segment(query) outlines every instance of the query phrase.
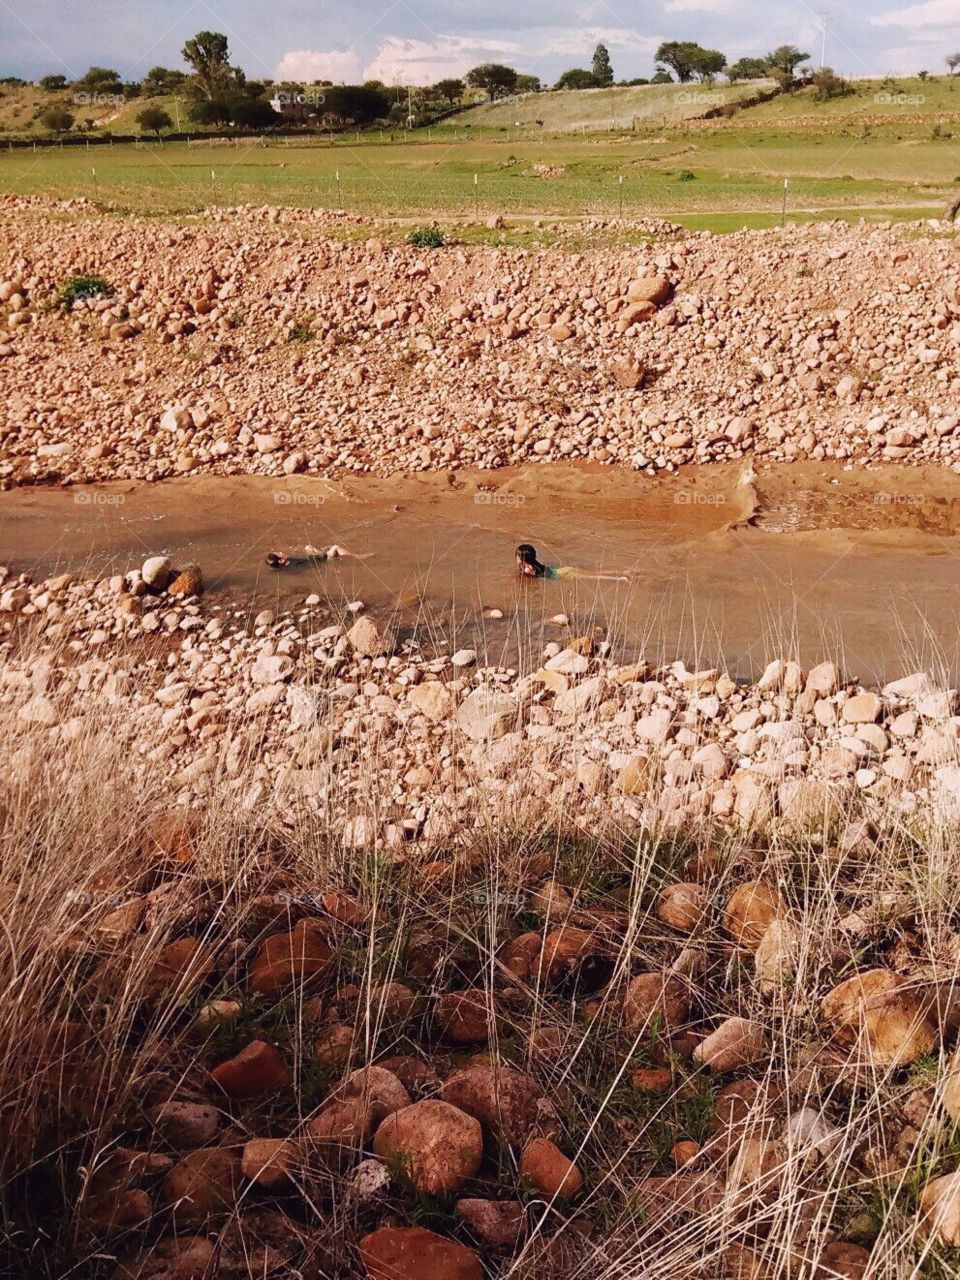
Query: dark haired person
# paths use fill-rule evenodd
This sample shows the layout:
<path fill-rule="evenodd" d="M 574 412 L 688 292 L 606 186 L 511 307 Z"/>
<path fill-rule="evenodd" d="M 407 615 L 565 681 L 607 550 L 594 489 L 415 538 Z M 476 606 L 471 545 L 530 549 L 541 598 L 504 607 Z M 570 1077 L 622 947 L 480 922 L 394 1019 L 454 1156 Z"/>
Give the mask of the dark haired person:
<path fill-rule="evenodd" d="M 551 580 L 566 578 L 579 578 L 610 581 L 629 581 L 625 575 L 597 573 L 572 566 L 547 566 L 539 560 L 536 549 L 532 544 L 522 543 L 517 546 L 515 554 L 518 570 L 521 576 Z"/>

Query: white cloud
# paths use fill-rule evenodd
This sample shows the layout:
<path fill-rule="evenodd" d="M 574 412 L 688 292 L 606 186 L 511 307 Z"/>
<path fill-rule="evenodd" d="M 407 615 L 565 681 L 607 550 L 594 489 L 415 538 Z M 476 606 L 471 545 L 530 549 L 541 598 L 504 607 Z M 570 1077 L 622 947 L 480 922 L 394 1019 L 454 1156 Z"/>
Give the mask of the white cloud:
<path fill-rule="evenodd" d="M 924 2 L 870 18 L 873 26 L 935 27 L 959 27 L 957 0 L 924 0 Z"/>
<path fill-rule="evenodd" d="M 719 14 L 732 13 L 739 7 L 739 0 L 666 0 L 664 7 L 665 13 L 682 12 L 702 12 Z"/>
<path fill-rule="evenodd" d="M 273 77 L 279 81 L 310 82 L 316 80 L 326 80 L 336 83 L 358 83 L 362 67 L 360 57 L 351 49 L 323 51 L 303 50 L 289 51 L 283 56 Z"/>
<path fill-rule="evenodd" d="M 630 51 L 653 53 L 661 42 L 659 37 L 646 37 L 629 28 L 617 28 L 587 27 L 565 32 L 551 40 L 544 48 L 545 55 L 579 57 L 588 61 L 596 44 L 603 42 L 611 52 Z"/>
<path fill-rule="evenodd" d="M 387 36 L 363 72 L 363 78 L 380 80 L 387 84 L 427 84 L 445 77 L 458 77 L 481 62 L 513 60 L 522 55 L 522 49 L 514 43 L 480 38 L 442 35 L 431 41 L 395 36 Z"/>

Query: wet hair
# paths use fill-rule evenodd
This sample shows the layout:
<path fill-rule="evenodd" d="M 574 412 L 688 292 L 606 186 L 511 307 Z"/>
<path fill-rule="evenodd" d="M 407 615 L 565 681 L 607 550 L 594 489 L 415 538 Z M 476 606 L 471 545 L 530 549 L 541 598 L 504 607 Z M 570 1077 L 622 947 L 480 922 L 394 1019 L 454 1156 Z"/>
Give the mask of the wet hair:
<path fill-rule="evenodd" d="M 267 565 L 272 568 L 283 568 L 287 563 L 287 558 L 279 553 L 272 551 L 267 553 L 265 560 Z"/>
<path fill-rule="evenodd" d="M 531 544 L 524 543 L 518 545 L 516 549 L 516 556 L 519 562 L 525 566 L 532 568 L 537 576 L 541 576 L 545 571 L 545 566 L 539 561 L 535 547 Z"/>

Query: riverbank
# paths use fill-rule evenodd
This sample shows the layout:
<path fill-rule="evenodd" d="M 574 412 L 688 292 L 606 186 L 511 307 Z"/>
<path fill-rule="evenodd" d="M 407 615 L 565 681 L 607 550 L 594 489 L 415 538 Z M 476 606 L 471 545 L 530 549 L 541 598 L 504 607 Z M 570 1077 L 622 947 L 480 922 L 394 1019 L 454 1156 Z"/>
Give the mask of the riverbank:
<path fill-rule="evenodd" d="M 0 256 L 0 295 L 5 333 L 0 349 L 0 399 L 6 412 L 0 478 L 7 485 L 217 474 L 342 476 L 512 466 L 538 460 L 589 461 L 656 473 L 693 462 L 824 459 L 854 462 L 960 463 L 958 426 L 960 287 L 955 235 L 928 227 L 819 225 L 725 235 L 660 231 L 646 245 L 582 250 L 455 246 L 428 251 L 397 243 L 375 221 L 330 212 L 262 209 L 216 210 L 189 219 L 115 218 L 80 200 L 63 205 L 5 198 L 7 235 Z M 56 306 L 57 291 L 73 276 L 93 274 L 112 291 Z"/>

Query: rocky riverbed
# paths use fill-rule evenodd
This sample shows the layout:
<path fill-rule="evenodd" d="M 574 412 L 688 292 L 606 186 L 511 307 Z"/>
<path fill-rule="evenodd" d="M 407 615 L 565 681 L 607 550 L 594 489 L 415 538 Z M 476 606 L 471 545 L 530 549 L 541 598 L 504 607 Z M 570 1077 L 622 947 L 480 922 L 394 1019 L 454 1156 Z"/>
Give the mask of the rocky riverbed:
<path fill-rule="evenodd" d="M 229 786 L 245 807 L 265 805 L 282 813 L 335 806 L 334 822 L 348 844 L 425 849 L 458 842 L 469 806 L 495 811 L 513 800 L 579 814 L 588 829 L 611 819 L 656 826 L 713 820 L 766 824 L 775 817 L 816 828 L 855 804 L 906 813 L 960 799 L 958 694 L 926 673 L 908 674 L 876 690 L 851 683 L 831 660 L 805 671 L 796 662 L 774 658 L 754 684 L 739 683 L 721 670 L 688 671 L 681 661 L 655 669 L 641 654 L 626 663 L 612 661 L 601 631 L 551 641 L 530 670 L 480 665 L 475 650 L 432 653 L 411 638 L 399 646 L 391 632 L 364 615 L 318 626 L 313 608 L 251 616 L 239 606 L 207 604 L 197 594 L 203 574 L 194 566 L 174 575 L 163 556 L 130 573 L 90 583 L 67 575 L 34 583 L 7 574 L 0 589 L 0 620 L 6 640 L 0 687 L 24 733 L 40 727 L 52 742 L 82 733 L 107 708 L 133 756 L 168 769 L 171 802 L 194 808 L 213 787 Z"/>
<path fill-rule="evenodd" d="M 586 459 L 655 472 L 689 463 L 745 458 L 960 463 L 960 260 L 956 233 L 947 227 L 825 224 L 720 236 L 661 228 L 648 245 L 583 250 L 448 246 L 431 252 L 395 242 L 390 228 L 325 211 L 218 210 L 184 221 L 118 217 L 81 201 L 64 205 L 6 197 L 0 263 L 1 481 L 12 484 L 218 473 L 344 475 Z M 111 291 L 62 303 L 58 292 L 71 277 L 98 275 Z"/>

